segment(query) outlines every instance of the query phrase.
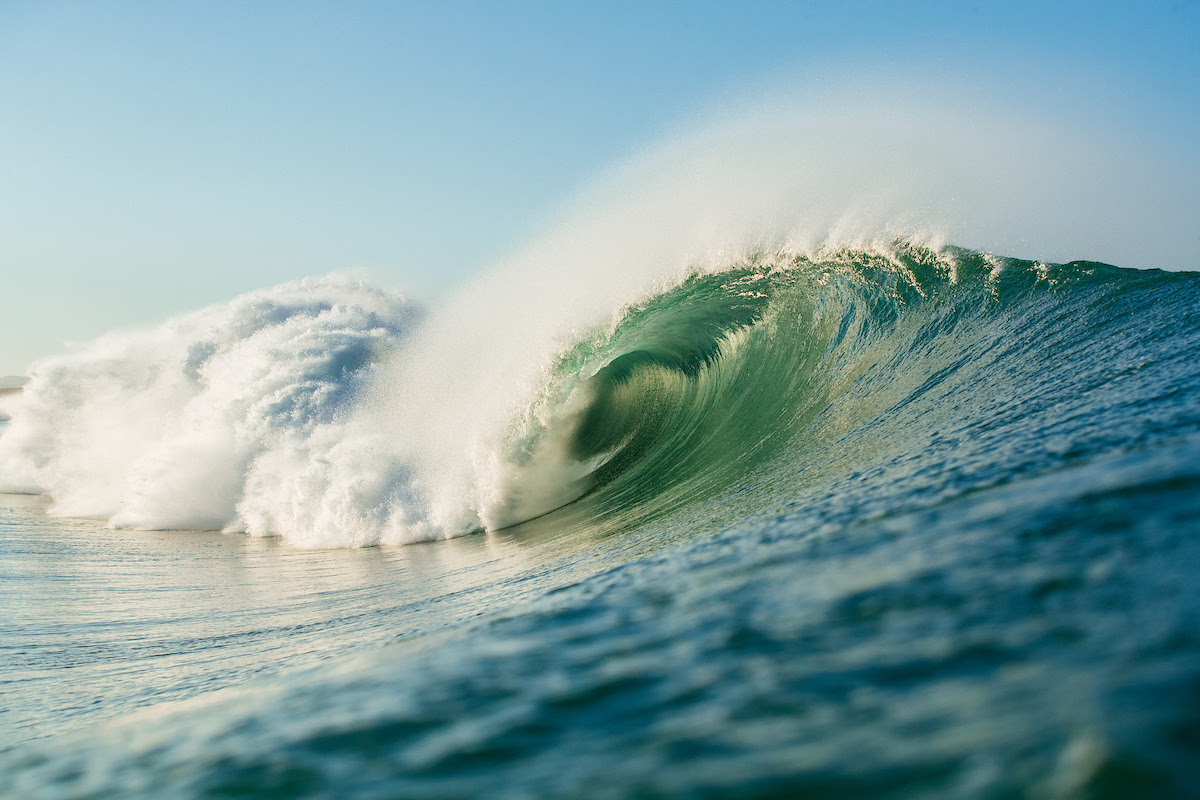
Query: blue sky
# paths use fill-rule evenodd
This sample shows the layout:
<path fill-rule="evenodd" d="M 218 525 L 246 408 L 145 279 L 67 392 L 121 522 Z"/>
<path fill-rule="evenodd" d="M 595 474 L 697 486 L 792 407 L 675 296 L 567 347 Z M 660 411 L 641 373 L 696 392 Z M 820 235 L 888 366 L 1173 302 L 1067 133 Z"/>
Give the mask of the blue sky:
<path fill-rule="evenodd" d="M 974 64 L 997 74 L 1032 58 L 1131 86 L 1139 108 L 1155 108 L 1156 125 L 1185 138 L 1200 128 L 1200 10 L 1195 2 L 1058 4 L 995 2 L 602 3 L 0 2 L 0 374 L 21 373 L 34 360 L 112 328 L 142 325 L 274 283 L 346 268 L 366 268 L 381 281 L 433 299 L 503 256 L 539 230 L 565 200 L 605 167 L 747 95 L 830 71 L 830 64 L 893 65 L 916 59 L 951 73 Z"/>

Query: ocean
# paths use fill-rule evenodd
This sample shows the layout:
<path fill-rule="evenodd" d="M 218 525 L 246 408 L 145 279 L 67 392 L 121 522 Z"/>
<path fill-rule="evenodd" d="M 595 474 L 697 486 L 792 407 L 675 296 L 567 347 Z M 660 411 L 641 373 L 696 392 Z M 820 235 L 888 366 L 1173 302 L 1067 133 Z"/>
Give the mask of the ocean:
<path fill-rule="evenodd" d="M 476 301 L 426 308 L 354 276 L 333 275 L 260 290 L 146 329 L 114 333 L 36 367 L 23 391 L 0 400 L 0 611 L 0 795 L 16 798 L 453 797 L 1200 798 L 1200 273 L 1126 269 L 1085 261 L 1055 264 L 901 239 L 867 247 L 749 248 L 621 285 L 504 306 L 503 273 L 482 282 Z"/>

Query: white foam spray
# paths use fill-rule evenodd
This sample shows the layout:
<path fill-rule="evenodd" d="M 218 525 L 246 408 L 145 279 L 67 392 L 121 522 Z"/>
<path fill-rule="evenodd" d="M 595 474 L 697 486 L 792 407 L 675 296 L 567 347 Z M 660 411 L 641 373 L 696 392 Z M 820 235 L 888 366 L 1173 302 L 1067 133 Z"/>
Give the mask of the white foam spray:
<path fill-rule="evenodd" d="M 12 420 L 0 440 L 0 490 L 43 491 L 53 494 L 55 514 L 103 518 L 119 528 L 243 528 L 237 505 L 245 499 L 246 479 L 260 459 L 338 425 L 372 366 L 401 340 L 413 321 L 414 309 L 399 296 L 340 275 L 250 293 L 227 303 L 182 316 L 153 329 L 109 334 L 71 354 L 38 363 L 24 392 L 5 401 Z"/>

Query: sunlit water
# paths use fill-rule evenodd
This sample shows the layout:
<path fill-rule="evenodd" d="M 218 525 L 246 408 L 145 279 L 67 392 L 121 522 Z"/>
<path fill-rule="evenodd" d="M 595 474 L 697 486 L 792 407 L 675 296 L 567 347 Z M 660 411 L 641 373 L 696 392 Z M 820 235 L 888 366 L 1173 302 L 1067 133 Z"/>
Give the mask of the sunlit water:
<path fill-rule="evenodd" d="M 549 369 L 543 400 L 562 409 L 515 426 L 498 517 L 566 496 L 575 501 L 517 526 L 413 545 L 314 550 L 244 533 L 120 530 L 47 513 L 48 498 L 5 494 L 0 503 L 0 673 L 3 677 L 0 770 L 11 797 L 633 797 L 1188 797 L 1200 786 L 1200 285 L 1196 275 L 1133 272 L 1086 263 L 1059 266 L 901 248 L 891 261 L 855 252 L 826 262 L 762 259 L 691 277 L 629 309 L 606 333 L 584 336 Z M 41 473 L 78 489 L 57 461 Z"/>

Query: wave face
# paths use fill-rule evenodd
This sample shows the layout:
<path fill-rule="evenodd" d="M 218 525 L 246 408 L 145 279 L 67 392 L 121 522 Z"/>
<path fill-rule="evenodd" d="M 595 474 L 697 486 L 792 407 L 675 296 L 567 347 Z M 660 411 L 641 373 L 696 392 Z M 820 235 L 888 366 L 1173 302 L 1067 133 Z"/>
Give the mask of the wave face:
<path fill-rule="evenodd" d="M 5 490 L 49 492 L 60 515 L 101 518 L 114 527 L 219 529 L 285 537 L 302 546 L 357 546 L 415 541 L 504 528 L 553 512 L 558 527 L 627 527 L 721 498 L 752 511 L 774 512 L 812 491 L 828 504 L 845 495 L 844 483 L 875 469 L 875 504 L 890 475 L 904 475 L 903 497 L 947 496 L 1049 468 L 1080 447 L 1081 430 L 1101 438 L 1138 424 L 1137 413 L 1094 408 L 1042 419 L 1036 434 L 1022 428 L 1037 403 L 1066 408 L 1145 364 L 1128 339 L 1166 297 L 1177 317 L 1194 315 L 1195 276 L 1124 270 L 1088 262 L 1054 265 L 897 241 L 890 246 L 817 253 L 754 253 L 695 270 L 528 345 L 528 362 L 515 368 L 480 343 L 473 359 L 459 359 L 427 329 L 415 334 L 419 312 L 397 295 L 338 277 L 281 286 L 171 321 L 156 330 L 107 336 L 73 355 L 39 364 L 26 391 L 6 402 L 13 419 L 0 440 L 0 476 Z M 412 365 L 439 367 L 440 384 Z M 488 381 L 488 370 L 506 376 L 509 385 Z"/>
<path fill-rule="evenodd" d="M 498 507 L 488 511 L 496 526 L 513 523 L 574 499 L 555 516 L 555 523 L 627 529 L 692 504 L 702 508 L 718 501 L 746 513 L 775 513 L 799 502 L 844 503 L 857 494 L 846 486 L 870 478 L 871 505 L 890 511 L 883 494 L 907 505 L 926 496 L 941 499 L 1041 471 L 1122 438 L 1142 437 L 1145 420 L 1136 403 L 1124 404 L 1116 387 L 1156 358 L 1151 343 L 1169 319 L 1195 320 L 1196 275 L 1128 271 L 1087 261 L 1052 265 L 947 248 L 937 251 L 900 242 L 885 251 L 841 251 L 814 257 L 788 254 L 754 255 L 716 272 L 693 273 L 675 287 L 623 309 L 613 327 L 580 342 L 561 357 L 537 406 L 509 436 L 508 473 Z M 554 476 L 553 492 L 543 488 L 548 475 Z M 1147 336 L 1146 351 L 1132 344 Z"/>

